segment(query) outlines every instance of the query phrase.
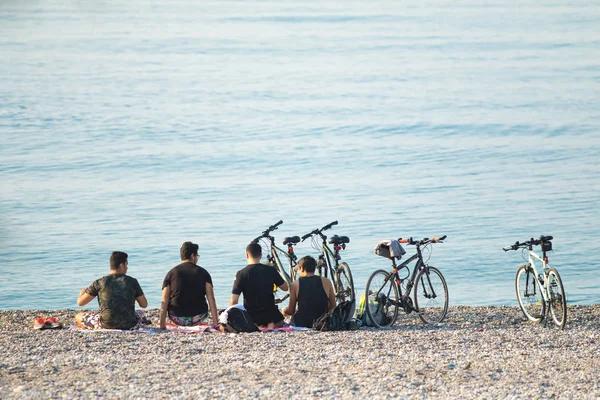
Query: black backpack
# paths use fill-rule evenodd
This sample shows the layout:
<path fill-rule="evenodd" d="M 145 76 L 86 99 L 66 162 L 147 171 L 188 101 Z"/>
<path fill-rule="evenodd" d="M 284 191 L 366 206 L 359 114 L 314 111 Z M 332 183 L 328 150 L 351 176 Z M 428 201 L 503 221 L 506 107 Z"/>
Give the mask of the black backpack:
<path fill-rule="evenodd" d="M 320 331 L 339 331 L 348 329 L 348 322 L 350 321 L 354 307 L 354 301 L 343 301 L 333 309 L 328 311 L 316 320 L 313 324 L 313 328 Z"/>
<path fill-rule="evenodd" d="M 258 327 L 254 324 L 250 315 L 246 310 L 235 307 L 231 307 L 227 312 L 227 323 L 223 325 L 225 331 L 234 333 L 245 332 L 257 332 L 259 331 Z"/>

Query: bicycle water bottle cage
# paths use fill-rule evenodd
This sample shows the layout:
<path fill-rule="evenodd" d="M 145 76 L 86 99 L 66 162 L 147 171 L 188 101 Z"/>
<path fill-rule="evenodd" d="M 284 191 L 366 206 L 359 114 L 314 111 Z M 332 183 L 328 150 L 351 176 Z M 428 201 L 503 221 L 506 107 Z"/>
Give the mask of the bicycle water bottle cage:
<path fill-rule="evenodd" d="M 330 239 L 329 237 L 328 243 L 336 245 L 349 243 L 351 241 L 350 240 L 347 236 L 343 236 L 333 235 Z"/>
<path fill-rule="evenodd" d="M 292 236 L 294 237 L 286 237 L 283 242 L 284 245 L 290 244 L 294 244 L 293 245 L 298 243 L 301 241 L 300 237 L 296 236 Z"/>

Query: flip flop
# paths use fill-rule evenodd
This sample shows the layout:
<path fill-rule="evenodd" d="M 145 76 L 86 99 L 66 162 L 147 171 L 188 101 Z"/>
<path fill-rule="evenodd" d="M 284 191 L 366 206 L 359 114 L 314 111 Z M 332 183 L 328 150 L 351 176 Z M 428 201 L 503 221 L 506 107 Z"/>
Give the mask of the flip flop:
<path fill-rule="evenodd" d="M 49 317 L 51 318 L 47 318 L 44 320 L 44 324 L 47 329 L 59 329 L 63 327 L 62 323 L 58 322 L 55 317 Z"/>
<path fill-rule="evenodd" d="M 36 318 L 34 318 L 33 324 L 33 328 L 38 330 L 43 329 L 47 328 L 46 327 L 44 318 L 40 317 Z"/>

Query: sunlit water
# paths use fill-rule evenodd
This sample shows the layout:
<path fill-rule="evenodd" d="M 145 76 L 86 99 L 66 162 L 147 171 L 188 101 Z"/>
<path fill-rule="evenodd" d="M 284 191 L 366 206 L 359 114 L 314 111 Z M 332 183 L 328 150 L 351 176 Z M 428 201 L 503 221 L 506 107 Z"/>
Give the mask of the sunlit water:
<path fill-rule="evenodd" d="M 113 249 L 130 253 L 129 273 L 138 279 L 152 307 L 159 307 L 162 278 L 178 261 L 181 242 L 191 240 L 200 244 L 200 262 L 213 276 L 219 308 L 227 305 L 234 273 L 245 265 L 245 244 L 280 218 L 285 222 L 275 233 L 279 244 L 287 235 L 301 235 L 336 219 L 340 223 L 330 232 L 350 236 L 351 242 L 342 254 L 352 270 L 358 291 L 362 291 L 371 272 L 390 264 L 372 251 L 378 241 L 389 238 L 449 235 L 445 243 L 434 246 L 430 261 L 444 273 L 449 286 L 451 305 L 515 305 L 514 276 L 522 260 L 518 252 L 503 253 L 501 247 L 542 234 L 556 237 L 550 263 L 559 269 L 571 304 L 600 303 L 598 268 L 600 191 L 600 7 L 588 1 L 501 4 L 497 2 L 322 2 L 135 2 L 4 1 L 0 3 L 0 309 L 75 308 L 78 291 L 109 271 L 108 260 Z M 317 254 L 306 241 L 297 247 L 298 255 Z"/>

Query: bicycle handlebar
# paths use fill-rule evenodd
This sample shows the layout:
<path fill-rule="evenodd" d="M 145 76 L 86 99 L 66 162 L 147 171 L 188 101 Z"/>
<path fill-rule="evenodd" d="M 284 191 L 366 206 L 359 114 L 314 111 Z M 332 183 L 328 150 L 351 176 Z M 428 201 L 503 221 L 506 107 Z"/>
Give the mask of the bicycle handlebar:
<path fill-rule="evenodd" d="M 424 238 L 420 240 L 414 240 L 412 237 L 407 239 L 400 238 L 397 240 L 401 243 L 404 243 L 410 245 L 416 245 L 421 246 L 430 243 L 442 243 L 447 237 L 447 235 L 446 235 L 439 237 L 435 237 L 431 239 L 429 238 Z"/>
<path fill-rule="evenodd" d="M 252 242 L 253 243 L 257 242 L 262 238 L 266 238 L 270 236 L 269 234 L 273 231 L 277 229 L 279 225 L 280 225 L 284 222 L 281 220 L 278 221 L 278 222 L 272 225 L 264 231 L 263 231 L 261 235 L 255 238 Z"/>
<path fill-rule="evenodd" d="M 309 233 L 302 236 L 302 241 L 316 234 L 320 234 L 323 238 L 322 232 L 329 229 L 333 226 L 337 225 L 338 221 L 336 220 L 326 225 L 319 229 L 316 229 Z"/>
<path fill-rule="evenodd" d="M 531 238 L 529 241 L 521 242 L 517 241 L 513 245 L 506 247 L 503 248 L 504 251 L 517 250 L 517 249 L 531 246 L 535 246 L 540 245 L 545 242 L 547 242 L 553 240 L 553 236 L 543 236 L 543 235 L 538 239 Z"/>

